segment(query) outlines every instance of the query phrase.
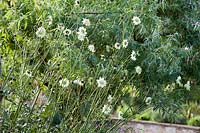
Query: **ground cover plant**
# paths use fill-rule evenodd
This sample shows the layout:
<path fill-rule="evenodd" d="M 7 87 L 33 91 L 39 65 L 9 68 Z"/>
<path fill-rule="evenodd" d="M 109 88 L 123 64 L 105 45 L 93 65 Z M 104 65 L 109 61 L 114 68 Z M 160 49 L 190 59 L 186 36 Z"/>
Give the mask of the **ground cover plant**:
<path fill-rule="evenodd" d="M 5 0 L 0 2 L 0 47 L 2 68 L 1 81 L 1 93 L 2 99 L 0 115 L 2 119 L 0 130 L 7 132 L 110 132 L 115 130 L 118 123 L 109 121 L 113 115 L 121 119 L 136 118 L 135 114 L 139 114 L 144 110 L 149 107 L 168 117 L 166 122 L 172 122 L 176 123 L 177 112 L 183 112 L 184 118 L 194 118 L 187 123 L 191 124 L 195 119 L 199 119 L 198 113 L 194 113 L 194 117 L 184 112 L 186 107 L 190 107 L 190 103 L 194 102 L 199 106 L 200 60 L 200 2 L 197 0 L 129 0 L 125 1 L 117 0 L 44 0 Z"/>

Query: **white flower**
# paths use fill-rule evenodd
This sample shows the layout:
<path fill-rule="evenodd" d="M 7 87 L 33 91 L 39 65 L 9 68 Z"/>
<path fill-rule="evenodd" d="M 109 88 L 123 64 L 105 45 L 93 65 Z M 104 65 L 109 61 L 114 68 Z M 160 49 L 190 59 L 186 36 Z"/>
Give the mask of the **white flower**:
<path fill-rule="evenodd" d="M 136 52 L 133 50 L 132 49 L 131 58 L 133 61 L 136 61 Z"/>
<path fill-rule="evenodd" d="M 79 77 L 78 79 L 74 80 L 73 83 L 78 85 L 83 86 L 82 79 L 81 81 Z"/>
<path fill-rule="evenodd" d="M 124 39 L 126 40 L 123 40 L 122 44 L 123 48 L 127 48 L 128 44 L 128 40 Z"/>
<path fill-rule="evenodd" d="M 187 47 L 184 48 L 186 51 L 190 49 Z"/>
<path fill-rule="evenodd" d="M 178 76 L 176 80 L 176 83 L 181 87 L 183 87 L 183 84 L 181 82 L 181 76 Z"/>
<path fill-rule="evenodd" d="M 59 82 L 60 86 L 64 87 L 65 88 L 69 86 L 69 80 L 65 78 L 65 79 L 60 80 Z"/>
<path fill-rule="evenodd" d="M 124 76 L 128 76 L 128 70 L 126 68 L 123 73 L 126 75 Z"/>
<path fill-rule="evenodd" d="M 181 80 L 181 76 L 178 76 L 176 82 L 180 82 Z"/>
<path fill-rule="evenodd" d="M 141 22 L 140 18 L 136 16 L 135 15 L 132 19 L 134 25 L 139 25 Z"/>
<path fill-rule="evenodd" d="M 82 21 L 83 25 L 88 26 L 92 25 L 91 24 L 89 19 L 85 19 L 85 17 Z"/>
<path fill-rule="evenodd" d="M 105 79 L 101 77 L 97 80 L 98 87 L 102 88 L 106 86 L 107 83 Z"/>
<path fill-rule="evenodd" d="M 172 85 L 168 84 L 164 89 L 164 91 L 171 92 L 175 89 L 175 83 L 170 84 Z"/>
<path fill-rule="evenodd" d="M 59 23 L 61 24 L 58 24 L 57 28 L 59 29 L 57 30 L 64 31 L 65 27 L 63 23 Z"/>
<path fill-rule="evenodd" d="M 116 49 L 120 49 L 121 48 L 120 43 L 116 42 L 114 46 Z"/>
<path fill-rule="evenodd" d="M 149 105 L 151 104 L 152 98 L 151 97 L 147 97 L 145 101 L 146 104 Z"/>
<path fill-rule="evenodd" d="M 110 102 L 111 103 L 113 98 L 110 94 L 107 99 L 109 103 Z"/>
<path fill-rule="evenodd" d="M 48 22 L 48 25 L 51 25 L 53 22 L 52 16 L 49 15 L 47 18 Z"/>
<path fill-rule="evenodd" d="M 78 33 L 83 34 L 87 35 L 85 34 L 87 34 L 86 30 L 87 29 L 83 27 L 79 27 L 78 32 Z"/>
<path fill-rule="evenodd" d="M 140 75 L 142 71 L 142 68 L 140 66 L 136 66 L 135 69 L 136 69 L 136 73 Z"/>
<path fill-rule="evenodd" d="M 187 45 L 184 49 L 185 51 L 189 51 L 192 50 L 192 47 L 187 47 Z"/>
<path fill-rule="evenodd" d="M 82 34 L 78 34 L 78 40 L 83 41 L 84 41 L 84 40 L 86 36 Z"/>
<path fill-rule="evenodd" d="M 136 61 L 136 56 L 131 56 L 131 59 L 134 61 Z"/>
<path fill-rule="evenodd" d="M 190 85 L 190 81 L 186 81 L 188 82 L 183 86 L 187 89 L 186 90 L 190 91 L 191 86 Z"/>
<path fill-rule="evenodd" d="M 36 36 L 41 38 L 45 37 L 46 33 L 46 31 L 44 27 L 39 27 L 37 31 L 36 32 Z"/>
<path fill-rule="evenodd" d="M 85 38 L 87 34 L 86 29 L 83 27 L 79 27 L 77 34 L 78 34 L 78 38 L 80 41 L 84 41 Z"/>
<path fill-rule="evenodd" d="M 94 45 L 89 45 L 88 47 L 89 51 L 93 52 L 94 53 L 95 52 L 95 48 Z"/>
<path fill-rule="evenodd" d="M 112 109 L 111 105 L 106 104 L 106 105 L 103 106 L 102 113 L 106 114 L 107 115 L 111 113 Z"/>
<path fill-rule="evenodd" d="M 118 119 L 123 119 L 123 113 L 124 112 L 120 111 L 118 113 Z"/>
<path fill-rule="evenodd" d="M 68 36 L 73 32 L 71 30 L 66 28 L 63 32 L 63 34 Z"/>
<path fill-rule="evenodd" d="M 110 46 L 108 45 L 106 45 L 106 51 L 109 52 L 110 52 Z"/>
<path fill-rule="evenodd" d="M 80 4 L 80 0 L 75 0 L 75 6 L 79 6 Z"/>
<path fill-rule="evenodd" d="M 32 77 L 32 72 L 28 70 L 26 70 L 25 75 L 29 77 Z"/>
<path fill-rule="evenodd" d="M 105 55 L 100 55 L 101 59 L 104 60 L 105 59 Z"/>

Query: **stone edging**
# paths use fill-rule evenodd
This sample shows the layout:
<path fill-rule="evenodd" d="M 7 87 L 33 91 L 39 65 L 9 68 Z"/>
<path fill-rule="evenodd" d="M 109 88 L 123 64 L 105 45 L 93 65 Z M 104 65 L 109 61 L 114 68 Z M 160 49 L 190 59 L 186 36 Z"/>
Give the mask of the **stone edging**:
<path fill-rule="evenodd" d="M 129 131 L 130 128 L 132 132 L 137 133 L 170 133 L 200 133 L 200 127 L 191 126 L 185 125 L 176 124 L 164 123 L 155 122 L 151 121 L 135 120 L 122 120 L 114 118 L 114 119 L 111 120 L 117 121 L 121 123 L 119 126 L 120 133 L 124 133 L 128 131 Z"/>
<path fill-rule="evenodd" d="M 156 125 L 168 127 L 172 127 L 181 128 L 179 127 L 184 128 L 195 130 L 199 130 L 200 132 L 200 127 L 185 125 L 177 124 L 163 123 L 156 122 L 150 121 L 136 120 L 131 120 L 127 122 L 127 123 L 131 122 L 129 123 L 134 123 L 149 124 Z"/>

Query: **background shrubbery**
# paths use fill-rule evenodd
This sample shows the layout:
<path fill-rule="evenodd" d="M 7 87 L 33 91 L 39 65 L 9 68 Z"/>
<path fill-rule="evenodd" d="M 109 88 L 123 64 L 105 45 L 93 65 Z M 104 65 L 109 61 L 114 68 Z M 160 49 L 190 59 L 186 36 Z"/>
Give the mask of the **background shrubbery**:
<path fill-rule="evenodd" d="M 8 0 L 0 2 L 0 39 L 2 60 L 2 89 L 4 97 L 1 107 L 1 115 L 3 119 L 1 130 L 8 132 L 26 131 L 35 132 L 57 131 L 62 132 L 74 132 L 89 131 L 112 130 L 111 125 L 108 126 L 104 120 L 112 114 L 119 116 L 119 118 L 135 118 L 142 119 L 137 114 L 149 107 L 159 112 L 159 117 L 163 118 L 162 122 L 186 123 L 187 119 L 200 114 L 197 113 L 187 114 L 184 108 L 190 107 L 190 103 L 196 103 L 197 108 L 199 105 L 199 85 L 200 73 L 199 69 L 200 63 L 200 32 L 200 4 L 198 0 L 157 0 L 153 1 L 139 0 L 130 0 L 126 1 L 114 0 L 97 1 L 91 0 L 84 1 L 62 0 L 56 0 L 52 1 L 46 0 L 41 1 L 37 0 Z M 183 112 L 181 116 L 177 116 L 179 112 Z M 192 119 L 188 123 L 192 123 Z M 97 121 L 101 121 L 99 125 Z"/>

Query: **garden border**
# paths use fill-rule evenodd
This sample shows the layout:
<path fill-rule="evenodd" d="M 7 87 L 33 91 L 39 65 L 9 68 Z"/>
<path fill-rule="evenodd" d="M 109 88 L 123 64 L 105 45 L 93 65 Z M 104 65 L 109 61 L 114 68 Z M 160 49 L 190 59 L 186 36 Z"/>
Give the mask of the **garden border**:
<path fill-rule="evenodd" d="M 133 131 L 133 133 L 200 133 L 200 127 L 191 126 L 178 124 L 162 123 L 150 121 L 136 120 L 131 120 L 122 122 L 123 124 L 120 125 L 119 130 L 120 133 L 124 133 L 128 131 Z M 124 120 L 120 120 L 115 118 L 113 120 L 118 121 L 122 121 Z"/>

